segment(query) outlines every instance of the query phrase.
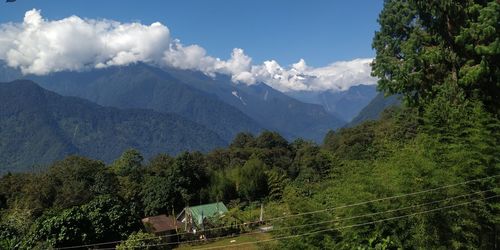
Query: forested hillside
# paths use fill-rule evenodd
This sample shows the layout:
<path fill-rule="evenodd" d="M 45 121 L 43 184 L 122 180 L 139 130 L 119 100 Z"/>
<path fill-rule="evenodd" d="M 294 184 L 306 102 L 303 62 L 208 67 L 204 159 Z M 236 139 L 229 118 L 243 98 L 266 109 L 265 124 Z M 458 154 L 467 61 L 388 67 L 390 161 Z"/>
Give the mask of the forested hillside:
<path fill-rule="evenodd" d="M 260 124 L 236 108 L 221 101 L 217 97 L 191 87 L 160 69 L 141 63 L 131 65 L 83 72 L 62 72 L 44 76 L 25 76 L 38 82 L 44 87 L 62 95 L 77 96 L 91 101 L 101 105 L 122 108 L 150 109 L 163 113 L 174 113 L 202 125 L 215 132 L 228 143 L 236 134 L 241 131 L 256 133 L 263 129 Z"/>
<path fill-rule="evenodd" d="M 31 75 L 23 76 L 38 82 L 43 87 L 62 95 L 75 96 L 86 99 L 101 105 L 122 108 L 131 108 L 152 109 L 158 112 L 167 113 L 174 113 L 200 124 L 215 132 L 222 138 L 228 142 L 232 140 L 238 132 L 246 132 L 257 133 L 265 129 L 281 132 L 286 139 L 308 138 L 319 142 L 329 129 L 337 129 L 346 123 L 335 116 L 330 114 L 320 105 L 304 103 L 286 95 L 274 89 L 263 83 L 249 86 L 245 84 L 232 82 L 230 78 L 224 75 L 218 75 L 214 78 L 197 71 L 161 68 L 141 63 L 80 72 L 60 72 L 42 76 Z"/>
<path fill-rule="evenodd" d="M 307 234 L 306 236 L 284 240 L 268 245 L 277 248 L 337 248 L 350 249 L 354 246 L 367 247 L 415 247 L 462 246 L 492 248 L 495 241 L 498 213 L 498 130 L 499 123 L 480 107 L 470 104 L 462 107 L 465 112 L 439 127 L 419 125 L 414 108 L 385 113 L 380 121 L 371 121 L 355 127 L 329 133 L 322 146 L 301 140 L 289 143 L 276 133 L 265 132 L 256 137 L 249 134 L 239 134 L 229 148 L 206 153 L 185 153 L 175 157 L 161 154 L 146 163 L 138 151 L 129 150 L 109 165 L 90 159 L 74 156 L 55 163 L 46 171 L 36 174 L 7 174 L 0 179 L 0 195 L 2 203 L 2 243 L 5 248 L 15 247 L 26 248 L 55 246 L 60 247 L 124 240 L 134 232 L 145 230 L 140 223 L 141 217 L 179 212 L 185 206 L 217 201 L 222 201 L 229 205 L 231 213 L 212 227 L 230 227 L 233 232 L 245 234 L 252 232 L 259 224 L 250 224 L 236 230 L 231 226 L 235 221 L 248 222 L 258 221 L 258 211 L 254 211 L 263 202 L 265 215 L 273 229 L 270 233 L 275 236 Z M 164 244 L 149 234 L 147 243 Z M 225 235 L 225 230 L 210 234 L 212 238 Z M 278 220 L 271 219 L 294 214 L 301 215 Z M 179 240 L 191 240 L 189 234 L 184 233 Z M 362 224 L 392 218 L 384 223 Z M 359 204 L 341 209 L 335 209 L 349 204 Z M 436 117 L 432 111 L 426 117 Z M 404 197 L 387 199 L 400 194 Z M 144 243 L 132 240 L 129 244 Z M 443 209 L 452 205 L 454 209 Z M 472 117 L 473 121 L 463 118 Z"/>
<path fill-rule="evenodd" d="M 131 147 L 138 148 L 147 159 L 161 152 L 176 154 L 186 150 L 208 151 L 227 144 L 218 135 L 204 127 L 174 114 L 164 114 L 148 110 L 122 110 L 114 108 L 103 107 L 85 100 L 73 97 L 64 97 L 44 89 L 30 81 L 16 81 L 8 83 L 0 83 L 0 137 L 0 175 L 12 171 L 30 171 L 42 169 L 48 164 L 74 154 L 90 157 L 107 162 L 111 162 L 125 150 Z"/>
<path fill-rule="evenodd" d="M 375 98 L 369 102 L 367 106 L 366 106 L 353 118 L 351 122 L 346 125 L 350 127 L 357 125 L 365 121 L 371 120 L 375 120 L 379 119 L 383 111 L 393 106 L 400 106 L 401 104 L 400 96 L 396 95 L 384 96 L 384 93 L 380 93 L 375 96 Z"/>
<path fill-rule="evenodd" d="M 367 121 L 356 126 L 328 132 L 321 144 L 299 139 L 289 142 L 276 132 L 265 131 L 257 135 L 239 133 L 228 147 L 204 153 L 194 152 L 176 155 L 160 154 L 145 162 L 139 150 L 128 150 L 110 164 L 75 155 L 53 163 L 48 170 L 37 173 L 6 174 L 0 178 L 0 247 L 7 249 L 93 249 L 117 248 L 170 249 L 178 247 L 185 249 L 257 248 L 264 249 L 497 249 L 500 244 L 500 84 L 499 45 L 500 3 L 496 0 L 459 2 L 453 1 L 387 0 L 379 18 L 380 28 L 372 42 L 377 54 L 372 66 L 374 75 L 379 78 L 379 89 L 389 95 L 401 95 L 404 103 L 382 113 L 379 120 Z M 225 214 L 205 223 L 195 232 L 181 227 L 173 233 L 161 236 L 149 234 L 140 222 L 143 217 L 162 214 L 177 215 L 185 207 L 222 201 L 230 210 Z M 243 242 L 240 237 L 262 235 Z"/>
<path fill-rule="evenodd" d="M 185 83 L 193 87 L 217 96 L 223 101 L 236 107 L 261 124 L 267 129 L 280 132 L 285 138 L 290 139 L 303 138 L 320 142 L 329 129 L 337 129 L 346 123 L 337 116 L 328 113 L 323 106 L 300 101 L 285 94 L 275 89 L 264 83 L 257 83 L 252 85 L 240 84 L 236 84 L 232 82 L 230 77 L 220 74 L 213 78 L 199 72 L 195 72 L 171 69 L 165 69 L 171 74 Z"/>

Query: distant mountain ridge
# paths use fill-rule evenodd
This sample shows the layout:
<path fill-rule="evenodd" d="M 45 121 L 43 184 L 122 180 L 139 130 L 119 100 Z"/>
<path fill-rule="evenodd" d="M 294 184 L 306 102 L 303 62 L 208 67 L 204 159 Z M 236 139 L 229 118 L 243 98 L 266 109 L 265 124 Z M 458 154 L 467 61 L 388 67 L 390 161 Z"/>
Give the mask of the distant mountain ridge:
<path fill-rule="evenodd" d="M 348 122 L 352 120 L 363 109 L 377 94 L 376 85 L 367 85 L 361 84 L 353 86 L 346 90 L 342 91 L 332 91 L 330 90 L 317 92 L 305 91 L 297 91 L 287 92 L 286 94 L 304 102 L 322 105 L 326 111 Z"/>
<path fill-rule="evenodd" d="M 313 140 L 320 142 L 328 130 L 338 128 L 344 125 L 345 121 L 327 112 L 321 105 L 305 103 L 276 90 L 264 83 L 257 83 L 252 85 L 242 84 L 236 84 L 232 82 L 229 76 L 223 75 L 218 75 L 214 78 L 207 76 L 200 72 L 174 69 L 170 68 L 165 70 L 166 72 L 192 87 L 211 94 L 215 95 L 225 102 L 237 108 L 267 128 L 279 132 L 287 138 L 292 139 L 300 137 Z"/>
<path fill-rule="evenodd" d="M 249 86 L 241 83 L 233 83 L 227 75 L 218 75 L 214 78 L 197 71 L 162 68 L 162 69 L 141 63 L 125 66 L 96 69 L 84 72 L 60 72 L 42 76 L 27 75 L 21 77 L 33 80 L 48 89 L 63 95 L 75 96 L 87 99 L 102 105 L 123 108 L 140 108 L 151 109 L 164 113 L 175 113 L 203 125 L 220 135 L 224 140 L 229 141 L 239 132 L 250 132 L 255 134 L 265 129 L 277 131 L 290 140 L 300 137 L 320 142 L 328 130 L 339 128 L 346 122 L 330 114 L 320 105 L 305 103 L 288 96 L 262 83 Z"/>
<path fill-rule="evenodd" d="M 58 72 L 42 76 L 28 75 L 23 76 L 18 72 L 17 76 L 33 80 L 48 89 L 63 95 L 80 97 L 105 106 L 124 108 L 138 108 L 151 109 L 164 113 L 175 113 L 203 125 L 220 135 L 224 140 L 229 141 L 239 132 L 250 132 L 255 134 L 265 129 L 277 131 L 290 140 L 300 137 L 320 142 L 328 130 L 340 128 L 347 122 L 328 111 L 321 105 L 302 102 L 270 87 L 264 83 L 259 83 L 252 85 L 232 82 L 230 77 L 226 75 L 218 75 L 214 78 L 197 71 L 175 69 L 171 68 L 159 68 L 143 63 L 137 63 L 126 66 L 119 66 L 80 72 Z M 12 71 L 0 76 L 0 80 L 13 80 L 5 76 L 16 77 L 15 69 L 4 67 L 5 71 Z"/>
<path fill-rule="evenodd" d="M 368 105 L 361 110 L 361 111 L 351 122 L 346 125 L 346 127 L 352 127 L 362 123 L 362 122 L 370 120 L 375 120 L 379 119 L 382 112 L 386 109 L 392 106 L 397 106 L 401 105 L 400 96 L 396 95 L 385 97 L 384 93 L 379 93 Z"/>
<path fill-rule="evenodd" d="M 7 171 L 20 171 L 25 170 L 34 163 L 39 164 L 46 164 L 72 154 L 78 154 L 109 162 L 115 159 L 125 150 L 129 148 L 136 148 L 147 158 L 159 153 L 166 153 L 175 154 L 187 150 L 194 150 L 207 151 L 227 145 L 216 133 L 200 125 L 174 114 L 166 114 L 148 110 L 125 110 L 108 107 L 104 107 L 76 97 L 65 97 L 42 88 L 31 81 L 22 80 L 0 84 L 0 139 L 0 173 Z"/>
<path fill-rule="evenodd" d="M 112 67 L 104 69 L 81 72 L 62 72 L 50 74 L 46 76 L 26 76 L 39 83 L 44 87 L 63 95 L 81 97 L 101 105 L 122 108 L 135 108 L 150 109 L 164 113 L 175 113 L 200 124 L 219 134 L 225 141 L 230 142 L 238 132 L 244 132 L 259 133 L 263 127 L 238 109 L 224 103 L 215 96 L 208 95 L 183 83 L 157 68 L 141 63 L 123 67 Z"/>

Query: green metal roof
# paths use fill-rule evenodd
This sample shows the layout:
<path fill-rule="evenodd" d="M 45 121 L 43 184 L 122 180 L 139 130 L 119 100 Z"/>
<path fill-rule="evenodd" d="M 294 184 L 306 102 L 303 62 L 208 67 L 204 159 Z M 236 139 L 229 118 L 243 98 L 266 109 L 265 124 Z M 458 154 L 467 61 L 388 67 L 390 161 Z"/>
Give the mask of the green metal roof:
<path fill-rule="evenodd" d="M 214 203 L 201 205 L 190 207 L 188 208 L 191 215 L 195 224 L 199 225 L 203 224 L 202 223 L 203 218 L 218 216 L 219 216 L 227 212 L 228 212 L 228 210 L 225 205 L 221 202 L 216 202 L 218 203 Z"/>

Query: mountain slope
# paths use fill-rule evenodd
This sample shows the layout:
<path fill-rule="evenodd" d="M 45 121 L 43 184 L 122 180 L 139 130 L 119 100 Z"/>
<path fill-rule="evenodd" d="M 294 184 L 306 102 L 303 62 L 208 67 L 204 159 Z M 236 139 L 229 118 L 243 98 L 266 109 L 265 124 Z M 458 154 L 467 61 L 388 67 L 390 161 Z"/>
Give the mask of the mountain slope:
<path fill-rule="evenodd" d="M 257 133 L 264 128 L 277 131 L 289 139 L 300 137 L 320 142 L 328 130 L 339 128 L 346 122 L 329 113 L 320 105 L 305 103 L 288 96 L 262 83 L 249 86 L 245 84 L 234 84 L 227 75 L 218 75 L 214 78 L 207 76 L 201 72 L 175 69 L 161 69 L 141 63 L 133 65 L 94 70 L 83 72 L 64 72 L 54 73 L 44 76 L 25 76 L 39 83 L 44 87 L 63 95 L 76 96 L 87 99 L 102 105 L 123 108 L 144 108 L 166 113 L 175 113 L 201 124 L 214 131 L 227 141 L 231 140 L 237 132 L 248 132 Z"/>
<path fill-rule="evenodd" d="M 303 91 L 287 92 L 286 94 L 304 102 L 322 105 L 326 111 L 346 121 L 350 121 L 374 98 L 377 94 L 376 85 L 359 85 L 350 87 L 348 90 L 335 92 L 329 91 L 315 92 L 309 91 L 305 92 Z"/>
<path fill-rule="evenodd" d="M 217 133 L 226 141 L 231 141 L 238 132 L 249 132 L 256 133 L 262 130 L 263 127 L 239 110 L 221 101 L 217 97 L 187 86 L 159 69 L 140 63 L 123 67 L 114 67 L 84 72 L 65 72 L 55 73 L 45 76 L 26 76 L 40 83 L 44 87 L 63 95 L 81 97 L 101 105 L 122 108 L 135 108 L 150 109 L 164 113 L 175 113 L 202 125 Z"/>
<path fill-rule="evenodd" d="M 241 97 L 242 101 L 239 108 L 258 121 L 262 122 L 267 122 L 268 126 L 282 132 L 313 140 L 319 142 L 330 129 L 335 129 L 340 127 L 346 122 L 326 112 L 322 106 L 313 104 L 303 103 L 276 90 L 263 83 L 254 85 L 239 85 L 236 93 Z"/>
<path fill-rule="evenodd" d="M 383 93 L 379 93 L 366 107 L 362 109 L 360 113 L 346 126 L 351 127 L 359 124 L 365 121 L 370 120 L 374 120 L 378 119 L 381 113 L 387 108 L 393 106 L 399 106 L 401 103 L 399 96 L 395 95 L 385 97 Z"/>
<path fill-rule="evenodd" d="M 196 150 L 207 151 L 226 144 L 218 135 L 202 126 L 173 114 L 164 114 L 148 110 L 125 110 L 103 107 L 85 100 L 73 97 L 64 97 L 42 88 L 30 81 L 16 81 L 0 84 L 0 139 L 0 172 L 25 170 L 34 163 L 41 164 L 46 164 L 71 154 L 78 154 L 110 162 L 115 159 L 127 148 L 135 148 L 142 152 L 146 158 L 161 152 L 175 154 L 185 150 Z"/>
<path fill-rule="evenodd" d="M 274 89 L 263 83 L 251 85 L 233 83 L 229 77 L 224 75 L 218 75 L 214 78 L 209 77 L 199 72 L 173 69 L 164 69 L 171 75 L 190 86 L 215 95 L 225 102 L 230 104 L 242 111 L 268 129 L 275 130 L 279 132 L 289 139 L 300 137 L 317 141 L 321 141 L 328 130 L 338 128 L 345 124 L 344 121 L 326 112 L 322 106 L 314 104 L 305 103 L 284 94 Z"/>

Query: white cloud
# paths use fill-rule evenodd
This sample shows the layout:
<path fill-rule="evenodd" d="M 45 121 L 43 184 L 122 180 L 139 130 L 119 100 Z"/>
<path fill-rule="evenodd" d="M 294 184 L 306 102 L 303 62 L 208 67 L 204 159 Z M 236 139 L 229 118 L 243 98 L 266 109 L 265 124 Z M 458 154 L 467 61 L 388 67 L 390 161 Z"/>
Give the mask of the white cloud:
<path fill-rule="evenodd" d="M 23 73 L 40 74 L 66 70 L 81 70 L 94 67 L 103 67 L 113 65 L 122 65 L 140 61 L 151 62 L 159 60 L 163 51 L 168 47 L 170 36 L 168 28 L 160 23 L 153 23 L 149 27 L 138 23 L 124 24 L 107 20 L 88 20 L 73 16 L 55 21 L 44 20 L 38 10 L 27 11 L 22 24 L 5 24 L 0 27 L 0 33 L 3 38 L 0 43 L 0 59 L 5 60 L 9 66 L 20 68 Z"/>
<path fill-rule="evenodd" d="M 213 63 L 213 59 L 206 56 L 206 51 L 201 47 L 197 45 L 192 45 L 184 47 L 179 40 L 174 40 L 170 45 L 168 50 L 164 51 L 164 55 L 162 59 L 165 64 L 171 67 L 182 69 L 197 69 L 201 70 L 205 72 L 209 70 L 210 67 Z"/>
<path fill-rule="evenodd" d="M 315 68 L 307 65 L 303 59 L 296 63 L 289 69 L 285 69 L 279 65 L 276 61 L 266 61 L 263 65 L 254 67 L 253 71 L 259 81 L 267 82 L 274 87 L 282 91 L 304 91 L 345 90 L 354 85 L 361 84 L 376 84 L 376 78 L 370 77 L 371 68 L 370 64 L 372 59 L 369 58 L 365 59 L 355 59 L 351 61 L 344 61 L 336 62 L 324 67 Z"/>
<path fill-rule="evenodd" d="M 197 45 L 183 45 L 179 40 L 170 38 L 170 31 L 166 26 L 158 22 L 150 25 L 144 25 L 140 23 L 121 23 L 109 20 L 84 19 L 74 16 L 54 21 L 43 19 L 39 10 L 26 11 L 23 23 L 9 23 L 0 25 L 0 60 L 6 61 L 9 66 L 19 68 L 26 74 L 37 74 L 41 75 L 53 72 L 69 70 L 79 71 L 94 68 L 101 68 L 117 65 L 125 65 L 136 62 L 143 62 L 183 69 L 199 70 L 212 77 L 217 73 L 230 75 L 233 82 L 249 84 L 264 82 L 281 91 L 303 91 L 343 90 L 357 84 L 376 84 L 376 79 L 370 76 L 370 63 L 372 59 L 355 59 L 351 61 L 336 62 L 324 67 L 315 68 L 307 65 L 304 59 L 285 68 L 273 59 L 258 65 L 253 65 L 251 57 L 245 54 L 243 49 L 234 48 L 228 60 L 208 56 L 205 49 Z"/>

